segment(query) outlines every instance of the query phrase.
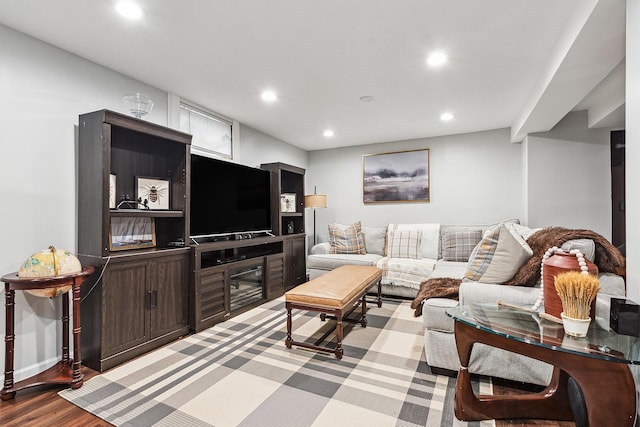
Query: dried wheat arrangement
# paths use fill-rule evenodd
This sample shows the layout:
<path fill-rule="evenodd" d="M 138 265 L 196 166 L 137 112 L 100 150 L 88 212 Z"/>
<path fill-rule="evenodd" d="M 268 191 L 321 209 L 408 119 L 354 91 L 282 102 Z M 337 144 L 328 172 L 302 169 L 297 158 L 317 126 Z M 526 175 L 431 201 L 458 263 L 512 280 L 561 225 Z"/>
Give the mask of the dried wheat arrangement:
<path fill-rule="evenodd" d="M 562 303 L 564 315 L 570 317 L 577 319 L 588 319 L 590 314 L 590 309 L 591 303 L 600 289 L 598 277 L 590 274 L 584 274 L 578 271 L 569 271 L 555 275 L 555 288 Z"/>

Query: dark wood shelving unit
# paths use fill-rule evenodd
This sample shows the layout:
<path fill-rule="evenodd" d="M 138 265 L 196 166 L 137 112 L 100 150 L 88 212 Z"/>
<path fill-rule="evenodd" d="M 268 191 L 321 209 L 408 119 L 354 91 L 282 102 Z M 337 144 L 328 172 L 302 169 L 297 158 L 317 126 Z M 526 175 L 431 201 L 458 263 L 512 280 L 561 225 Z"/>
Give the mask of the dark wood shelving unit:
<path fill-rule="evenodd" d="M 285 237 L 284 243 L 285 269 L 285 290 L 290 289 L 306 281 L 306 235 L 305 230 L 304 183 L 305 169 L 282 163 L 261 164 L 261 168 L 271 171 L 272 213 L 272 226 L 274 234 Z M 296 194 L 296 212 L 281 212 L 280 196 L 286 193 Z"/>
<path fill-rule="evenodd" d="M 148 210 L 126 209 L 110 209 L 110 217 L 142 217 L 165 218 L 183 218 L 185 214 L 184 210 Z"/>
<path fill-rule="evenodd" d="M 83 363 L 96 370 L 103 371 L 174 340 L 189 333 L 189 213 L 190 135 L 162 126 L 107 110 L 102 110 L 79 116 L 78 174 L 78 255 L 83 264 L 96 266 L 96 273 L 82 289 L 82 345 Z M 116 200 L 125 195 L 134 200 L 136 177 L 153 177 L 169 181 L 169 210 L 113 209 L 109 208 L 110 174 L 116 174 Z M 111 251 L 111 218 L 153 218 L 156 247 Z M 186 242 L 184 247 L 175 247 L 177 241 Z"/>

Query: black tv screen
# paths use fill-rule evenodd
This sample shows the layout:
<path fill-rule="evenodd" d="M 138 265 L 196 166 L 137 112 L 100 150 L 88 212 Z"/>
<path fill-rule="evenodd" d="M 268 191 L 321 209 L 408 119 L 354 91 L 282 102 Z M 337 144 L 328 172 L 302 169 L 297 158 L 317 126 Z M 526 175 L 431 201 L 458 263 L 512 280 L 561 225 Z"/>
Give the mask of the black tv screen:
<path fill-rule="evenodd" d="M 193 154 L 191 160 L 190 237 L 206 237 L 236 233 L 271 231 L 270 184 L 270 172 L 265 170 L 250 167 Z"/>

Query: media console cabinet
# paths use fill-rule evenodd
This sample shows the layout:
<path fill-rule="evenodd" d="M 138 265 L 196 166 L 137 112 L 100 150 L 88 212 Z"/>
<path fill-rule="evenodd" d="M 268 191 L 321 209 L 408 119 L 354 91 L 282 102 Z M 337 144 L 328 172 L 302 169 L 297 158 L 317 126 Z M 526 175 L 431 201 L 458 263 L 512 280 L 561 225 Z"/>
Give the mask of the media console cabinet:
<path fill-rule="evenodd" d="M 253 307 L 265 301 L 283 295 L 284 291 L 285 266 L 284 237 L 275 236 L 238 240 L 205 243 L 192 247 L 193 282 L 190 297 L 191 312 L 190 323 L 193 330 L 198 332 L 228 318 L 232 315 Z"/>

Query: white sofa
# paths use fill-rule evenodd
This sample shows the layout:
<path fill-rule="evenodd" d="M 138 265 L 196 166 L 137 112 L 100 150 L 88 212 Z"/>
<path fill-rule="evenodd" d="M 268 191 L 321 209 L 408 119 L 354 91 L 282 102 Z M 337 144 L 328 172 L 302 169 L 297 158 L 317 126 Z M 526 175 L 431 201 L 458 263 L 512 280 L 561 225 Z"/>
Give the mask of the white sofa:
<path fill-rule="evenodd" d="M 500 300 L 524 307 L 532 307 L 539 295 L 540 287 L 506 286 L 497 284 L 462 282 L 459 292 L 459 301 L 443 298 L 430 298 L 423 301 L 422 316 L 425 328 L 424 334 L 425 350 L 427 363 L 434 372 L 458 372 L 460 365 L 453 332 L 454 322 L 444 311 L 448 308 L 461 304 L 486 303 L 495 303 Z M 471 373 L 503 378 L 516 381 L 542 385 L 547 385 L 551 377 L 552 367 L 545 363 L 513 353 L 480 344 L 476 344 L 473 350 L 469 369 Z M 623 277 L 610 273 L 599 273 L 601 290 L 598 295 L 596 307 L 596 319 L 608 326 L 609 318 L 610 297 L 624 298 L 625 292 Z"/>
<path fill-rule="evenodd" d="M 388 295 L 415 298 L 421 283 L 430 278 L 448 277 L 462 279 L 468 269 L 468 261 L 450 261 L 451 255 L 460 252 L 461 260 L 469 251 L 468 247 L 458 252 L 450 236 L 465 231 L 480 229 L 482 234 L 496 225 L 391 224 L 385 228 L 362 227 L 367 253 L 356 255 L 330 254 L 330 243 L 322 243 L 313 247 L 308 262 L 311 279 L 343 264 L 376 265 L 383 269 L 383 293 Z M 422 317 L 425 325 L 424 338 L 427 363 L 433 371 L 456 373 L 460 366 L 453 333 L 453 320 L 445 314 L 445 310 L 458 304 L 466 304 L 503 301 L 526 307 L 532 307 L 539 295 L 540 287 L 506 286 L 496 283 L 486 283 L 482 281 L 462 281 L 459 291 L 459 301 L 445 298 L 429 298 L 422 302 Z M 472 373 L 504 378 L 511 380 L 543 385 L 548 384 L 552 369 L 550 365 L 513 353 L 479 344 L 474 347 L 469 368 Z M 423 230 L 422 238 L 427 237 L 427 241 L 420 241 L 421 259 L 398 259 L 385 256 L 386 239 L 391 229 Z M 608 319 L 610 297 L 625 297 L 625 285 L 622 277 L 611 273 L 600 273 L 601 291 L 598 296 L 596 318 Z M 568 240 L 562 247 L 566 250 L 579 249 L 589 259 L 593 261 L 595 254 L 595 244 L 591 239 Z M 535 231 L 519 225 L 508 225 L 511 231 L 520 235 L 523 241 Z M 520 266 L 505 266 L 515 271 Z M 511 220 L 510 224 L 518 222 Z"/>
<path fill-rule="evenodd" d="M 435 223 L 426 223 L 422 224 L 390 224 L 386 227 L 373 227 L 361 226 L 366 254 L 330 254 L 331 245 L 328 241 L 313 246 L 307 260 L 307 266 L 309 270 L 309 278 L 313 279 L 342 265 L 375 265 L 383 270 L 382 285 L 382 292 L 386 295 L 410 298 L 415 297 L 422 282 L 433 277 L 456 277 L 461 272 L 463 273 L 466 266 L 466 258 L 463 262 L 453 261 L 460 252 L 458 247 L 448 237 L 460 231 L 477 230 L 479 234 L 498 224 L 466 225 L 446 225 Z M 411 230 L 420 232 L 419 259 L 392 257 L 386 256 L 387 250 L 388 238 L 393 230 Z M 517 223 L 519 220 L 511 219 L 502 222 L 507 223 Z M 473 247 L 467 248 L 465 253 L 469 253 Z"/>

